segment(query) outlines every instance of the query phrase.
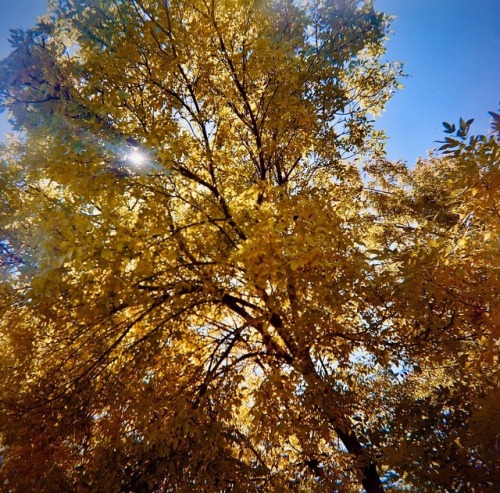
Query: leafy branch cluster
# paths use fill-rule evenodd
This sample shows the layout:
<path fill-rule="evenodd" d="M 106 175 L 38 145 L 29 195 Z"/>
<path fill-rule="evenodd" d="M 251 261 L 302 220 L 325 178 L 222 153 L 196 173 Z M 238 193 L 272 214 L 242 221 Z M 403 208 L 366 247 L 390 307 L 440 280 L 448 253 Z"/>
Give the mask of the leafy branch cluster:
<path fill-rule="evenodd" d="M 0 405 L 1 483 L 7 492 L 299 492 L 494 491 L 498 446 L 498 267 L 498 127 L 491 137 L 468 135 L 472 120 L 445 126 L 444 156 L 422 161 L 412 170 L 384 159 L 382 137 L 371 121 L 396 90 L 401 66 L 382 62 L 389 19 L 369 2 L 177 0 L 59 0 L 32 31 L 12 33 L 13 53 L 1 62 L 0 99 L 22 137 L 4 146 L 0 172 Z"/>

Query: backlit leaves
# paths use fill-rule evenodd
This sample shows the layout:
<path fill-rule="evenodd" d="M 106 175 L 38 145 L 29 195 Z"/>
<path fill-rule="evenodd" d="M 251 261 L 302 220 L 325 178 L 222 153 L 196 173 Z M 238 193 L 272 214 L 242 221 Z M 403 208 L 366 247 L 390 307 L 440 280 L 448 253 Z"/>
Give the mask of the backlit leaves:
<path fill-rule="evenodd" d="M 459 490 L 484 491 L 493 485 L 490 416 L 494 415 L 497 311 L 494 296 L 499 279 L 492 266 L 497 250 L 497 141 L 480 136 L 465 140 L 471 121 L 461 121 L 455 143 L 447 140 L 450 159 L 433 159 L 410 170 L 381 158 L 380 135 L 372 130 L 370 116 L 379 112 L 396 87 L 399 66 L 380 63 L 388 20 L 367 2 L 182 2 L 61 0 L 54 5 L 51 20 L 26 34 L 16 33 L 15 50 L 2 64 L 0 95 L 23 137 L 6 147 L 1 170 L 0 253 L 2 274 L 0 388 L 2 461 L 0 479 L 9 491 L 82 491 L 235 492 Z M 364 177 L 353 158 L 363 157 Z M 145 157 L 141 162 L 129 156 L 135 151 Z"/>

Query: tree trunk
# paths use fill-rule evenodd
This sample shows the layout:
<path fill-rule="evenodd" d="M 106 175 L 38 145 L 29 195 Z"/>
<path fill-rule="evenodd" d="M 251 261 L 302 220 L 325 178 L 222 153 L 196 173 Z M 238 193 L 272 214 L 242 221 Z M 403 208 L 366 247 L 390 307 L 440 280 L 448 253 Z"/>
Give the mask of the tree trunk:
<path fill-rule="evenodd" d="M 307 354 L 299 358 L 299 362 L 295 359 L 294 367 L 301 372 L 306 382 L 312 390 L 320 395 L 321 411 L 331 424 L 336 433 L 350 454 L 355 455 L 357 466 L 363 475 L 362 485 L 366 493 L 384 493 L 384 489 L 377 470 L 376 462 L 367 452 L 361 444 L 354 430 L 349 423 L 347 416 L 338 412 L 332 402 L 332 390 L 317 372 L 311 359 L 309 352 L 305 353 Z"/>

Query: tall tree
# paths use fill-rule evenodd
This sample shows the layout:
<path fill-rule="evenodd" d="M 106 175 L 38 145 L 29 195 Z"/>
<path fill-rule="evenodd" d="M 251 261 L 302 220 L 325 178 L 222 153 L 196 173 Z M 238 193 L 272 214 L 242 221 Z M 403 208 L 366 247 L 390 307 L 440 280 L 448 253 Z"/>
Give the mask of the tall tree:
<path fill-rule="evenodd" d="M 350 0 L 323 2 L 192 0 L 60 0 L 52 5 L 52 14 L 29 32 L 13 31 L 14 52 L 2 63 L 0 94 L 22 136 L 3 150 L 1 215 L 0 430 L 2 457 L 0 480 L 7 491 L 199 492 L 316 492 L 451 491 L 487 491 L 494 488 L 496 379 L 495 374 L 495 296 L 499 272 L 492 269 L 497 241 L 498 142 L 493 138 L 463 142 L 467 128 L 447 147 L 457 155 L 423 164 L 411 172 L 381 159 L 382 136 L 371 127 L 370 115 L 380 112 L 396 87 L 400 67 L 380 62 L 388 19 L 369 3 Z M 362 162 L 374 183 L 361 175 Z"/>

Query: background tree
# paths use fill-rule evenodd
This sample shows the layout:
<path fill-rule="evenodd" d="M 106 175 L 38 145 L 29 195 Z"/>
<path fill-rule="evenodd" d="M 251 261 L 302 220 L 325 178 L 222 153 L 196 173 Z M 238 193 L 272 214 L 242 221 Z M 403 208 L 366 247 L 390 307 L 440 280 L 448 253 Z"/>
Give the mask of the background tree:
<path fill-rule="evenodd" d="M 395 469 L 413 476 L 412 482 L 422 491 L 493 491 L 498 487 L 499 418 L 498 363 L 499 311 L 498 304 L 499 271 L 498 266 L 500 217 L 498 208 L 499 172 L 499 134 L 493 125 L 491 135 L 468 135 L 472 121 L 461 120 L 458 127 L 444 123 L 446 133 L 453 135 L 444 140 L 441 149 L 447 156 L 420 161 L 412 172 L 395 167 L 390 174 L 377 163 L 370 165 L 380 187 L 376 191 L 380 238 L 393 253 L 389 266 L 399 279 L 393 309 L 414 320 L 413 333 L 416 340 L 405 348 L 414 369 L 402 382 L 392 416 L 395 423 L 402 423 L 398 431 L 391 428 L 393 452 L 399 442 Z M 402 185 L 397 192 L 393 184 L 395 175 Z M 415 474 L 416 463 L 427 472 Z M 401 263 L 395 268 L 394 260 Z"/>
<path fill-rule="evenodd" d="M 225 492 L 332 491 L 493 491 L 496 440 L 491 417 L 495 411 L 495 291 L 499 280 L 492 266 L 498 245 L 493 228 L 497 226 L 498 142 L 493 138 L 451 143 L 452 159 L 434 159 L 411 172 L 381 159 L 381 137 L 371 126 L 369 115 L 379 112 L 394 91 L 400 68 L 380 62 L 388 19 L 368 2 L 279 2 L 63 0 L 54 3 L 51 16 L 27 33 L 13 32 L 14 51 L 2 64 L 0 94 L 23 138 L 4 149 L 2 166 L 1 265 L 3 269 L 0 378 L 2 463 L 0 477 L 7 491 Z M 361 158 L 374 183 L 363 178 L 354 158 Z"/>

